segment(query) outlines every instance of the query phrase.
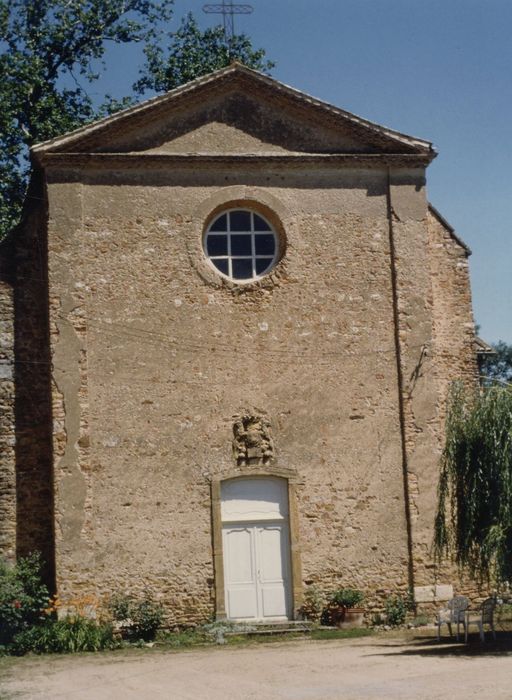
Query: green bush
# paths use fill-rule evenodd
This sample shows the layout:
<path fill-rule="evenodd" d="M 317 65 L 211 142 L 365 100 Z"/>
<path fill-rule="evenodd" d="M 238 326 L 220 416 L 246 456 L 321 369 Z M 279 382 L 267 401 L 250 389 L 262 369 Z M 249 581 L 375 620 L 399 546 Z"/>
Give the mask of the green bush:
<path fill-rule="evenodd" d="M 387 624 L 393 627 L 403 625 L 410 607 L 408 600 L 400 596 L 390 596 L 385 603 L 385 615 Z"/>
<path fill-rule="evenodd" d="M 148 641 L 154 638 L 158 629 L 162 623 L 164 615 L 163 607 L 148 596 L 134 605 L 131 612 L 133 621 L 133 631 L 136 637 Z"/>
<path fill-rule="evenodd" d="M 361 590 L 346 588 L 342 588 L 334 592 L 329 601 L 329 605 L 335 605 L 347 608 L 353 608 L 358 606 L 364 599 L 364 594 Z"/>
<path fill-rule="evenodd" d="M 11 645 L 12 653 L 20 655 L 30 652 L 37 653 L 71 653 L 112 649 L 119 645 L 115 638 L 112 625 L 107 623 L 98 623 L 94 620 L 78 616 L 70 616 L 60 620 L 48 619 L 41 624 L 22 631 L 16 634 Z"/>
<path fill-rule="evenodd" d="M 24 558 L 20 558 L 15 565 L 10 565 L 0 559 L 0 645 L 9 645 L 16 635 L 26 631 L 35 625 L 40 624 L 44 617 L 42 610 L 48 605 L 49 597 L 48 588 L 41 582 L 41 560 L 37 553 Z"/>
<path fill-rule="evenodd" d="M 121 594 L 115 594 L 110 600 L 109 609 L 113 619 L 116 621 L 127 621 L 130 617 L 130 599 L 128 596 Z"/>
<path fill-rule="evenodd" d="M 126 630 L 128 636 L 133 639 L 140 640 L 149 641 L 155 638 L 156 632 L 160 628 L 164 618 L 164 610 L 162 605 L 154 600 L 149 594 L 141 600 L 137 600 L 125 595 L 115 595 L 111 600 L 109 607 L 111 613 L 114 621 L 120 623 L 122 627 Z"/>

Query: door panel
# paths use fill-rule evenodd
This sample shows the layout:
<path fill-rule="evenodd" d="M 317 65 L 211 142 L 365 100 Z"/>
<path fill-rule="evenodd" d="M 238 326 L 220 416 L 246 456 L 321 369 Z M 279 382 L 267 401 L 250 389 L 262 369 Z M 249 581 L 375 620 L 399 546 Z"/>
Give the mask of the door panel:
<path fill-rule="evenodd" d="M 225 530 L 225 545 L 228 550 L 228 578 L 232 584 L 252 584 L 255 580 L 253 548 L 253 537 L 252 528 L 245 527 L 241 528 L 230 528 Z"/>
<path fill-rule="evenodd" d="M 229 618 L 254 618 L 258 617 L 257 580 L 255 566 L 254 537 L 253 527 L 224 527 L 223 532 L 223 538 L 226 580 L 226 601 Z"/>
<path fill-rule="evenodd" d="M 283 580 L 283 559 L 282 555 L 283 545 L 282 541 L 283 525 L 276 525 L 274 526 L 268 526 L 258 527 L 257 549 L 259 556 L 259 561 L 260 579 L 262 583 L 269 583 Z"/>
<path fill-rule="evenodd" d="M 286 617 L 288 613 L 288 565 L 289 553 L 287 533 L 287 529 L 282 523 L 275 525 L 258 526 L 256 539 L 257 543 L 256 550 L 258 562 L 260 597 L 260 617 Z"/>

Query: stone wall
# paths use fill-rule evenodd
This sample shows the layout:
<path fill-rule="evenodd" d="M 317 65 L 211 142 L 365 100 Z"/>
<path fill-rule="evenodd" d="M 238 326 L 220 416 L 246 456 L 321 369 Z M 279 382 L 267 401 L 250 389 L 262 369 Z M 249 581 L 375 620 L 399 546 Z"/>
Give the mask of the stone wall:
<path fill-rule="evenodd" d="M 304 584 L 330 588 L 343 584 L 360 587 L 381 598 L 393 590 L 407 590 L 409 583 L 407 530 L 404 494 L 387 200 L 387 173 L 383 170 L 309 168 L 307 175 L 293 170 L 270 173 L 268 168 L 233 175 L 228 171 L 121 172 L 85 171 L 82 183 L 69 183 L 69 172 L 49 172 L 49 254 L 54 385 L 57 581 L 62 596 L 91 592 L 101 597 L 120 589 L 134 593 L 149 589 L 165 602 L 171 619 L 189 623 L 212 615 L 214 596 L 210 480 L 233 470 L 232 438 L 234 417 L 246 409 L 264 412 L 272 424 L 278 467 L 297 473 L 298 524 Z M 285 255 L 273 274 L 260 283 L 240 288 L 223 282 L 205 263 L 200 241 L 208 214 L 229 202 L 262 209 L 285 235 Z M 416 227 L 425 235 L 426 203 L 421 193 L 423 212 Z M 234 179 L 247 185 L 226 185 Z"/>
<path fill-rule="evenodd" d="M 0 246 L 0 555 L 10 561 L 14 561 L 16 549 L 16 486 L 15 463 L 15 425 L 14 418 L 15 390 L 14 377 L 15 373 L 14 356 L 14 317 L 13 286 L 14 280 L 12 260 L 12 249 L 11 240 L 6 240 Z"/>
<path fill-rule="evenodd" d="M 438 465 L 444 440 L 444 428 L 448 394 L 452 383 L 458 380 L 472 386 L 478 381 L 476 356 L 474 346 L 475 334 L 469 274 L 469 249 L 457 236 L 451 227 L 433 207 L 429 207 L 427 223 L 429 247 L 429 268 L 431 281 L 432 321 L 432 352 L 435 364 L 435 375 L 438 387 L 436 411 L 438 415 L 439 449 L 436 461 Z M 421 581 L 435 580 L 439 584 L 452 584 L 455 594 L 464 594 L 475 600 L 480 600 L 488 595 L 488 591 L 468 576 L 466 572 L 461 572 L 448 560 L 441 561 L 434 568 L 431 554 L 433 535 L 432 529 L 437 503 L 437 474 L 434 476 L 431 500 L 423 504 L 423 510 L 431 524 L 431 532 L 425 540 L 425 556 L 418 559 L 417 564 L 422 570 L 420 576 Z"/>
<path fill-rule="evenodd" d="M 460 380 L 471 384 L 477 380 L 477 366 L 474 346 L 475 330 L 472 308 L 470 279 L 469 274 L 469 251 L 455 235 L 451 227 L 430 207 L 428 215 L 428 230 L 430 250 L 430 268 L 432 283 L 433 305 L 433 336 L 436 355 L 436 366 L 439 384 L 439 409 L 442 425 L 446 411 L 446 398 L 452 381 Z"/>
<path fill-rule="evenodd" d="M 464 250 L 426 209 L 423 170 L 337 169 L 321 168 L 307 172 L 246 170 L 243 175 L 212 169 L 201 173 L 85 170 L 78 179 L 67 170 L 49 170 L 48 260 L 50 294 L 46 293 L 44 207 L 30 217 L 18 245 L 19 270 L 24 280 L 17 293 L 19 357 L 17 419 L 18 448 L 18 552 L 41 549 L 52 562 L 53 526 L 51 463 L 54 459 L 57 586 L 62 598 L 91 593 L 101 599 L 120 591 L 138 595 L 149 589 L 166 605 L 170 622 L 193 623 L 215 614 L 215 596 L 211 520 L 211 481 L 232 472 L 235 465 L 232 449 L 233 423 L 246 410 L 266 415 L 272 427 L 276 455 L 275 468 L 294 475 L 303 587 L 355 586 L 370 592 L 369 607 L 376 610 L 388 594 L 416 586 L 420 597 L 428 586 L 456 582 L 453 570 L 435 571 L 430 554 L 445 390 L 457 365 L 467 378 L 474 372 L 470 299 Z M 251 207 L 267 215 L 283 237 L 284 255 L 275 272 L 260 282 L 242 287 L 223 282 L 205 262 L 201 247 L 202 232 L 210 214 L 226 204 Z M 51 331 L 53 444 L 50 439 L 48 327 Z"/>

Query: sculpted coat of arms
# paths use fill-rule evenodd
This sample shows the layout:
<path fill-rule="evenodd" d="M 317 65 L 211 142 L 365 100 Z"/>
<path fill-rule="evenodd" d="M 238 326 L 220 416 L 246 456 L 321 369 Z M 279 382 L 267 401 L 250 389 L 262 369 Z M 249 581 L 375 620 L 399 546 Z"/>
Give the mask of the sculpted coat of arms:
<path fill-rule="evenodd" d="M 261 464 L 268 465 L 272 460 L 274 456 L 274 446 L 271 434 L 271 425 L 269 419 L 263 416 L 259 416 L 250 414 L 245 414 L 237 418 L 233 426 L 233 453 L 238 466 L 255 465 Z"/>

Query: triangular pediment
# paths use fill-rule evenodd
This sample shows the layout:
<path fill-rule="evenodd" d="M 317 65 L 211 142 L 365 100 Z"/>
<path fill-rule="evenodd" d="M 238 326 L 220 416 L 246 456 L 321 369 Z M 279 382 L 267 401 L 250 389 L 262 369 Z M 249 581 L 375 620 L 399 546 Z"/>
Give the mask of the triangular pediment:
<path fill-rule="evenodd" d="M 392 131 L 308 96 L 236 63 L 229 67 L 71 133 L 37 146 L 33 150 L 36 156 L 48 153 L 107 153 L 188 154 L 214 155 L 229 154 L 402 154 L 435 155 L 430 143 Z"/>

